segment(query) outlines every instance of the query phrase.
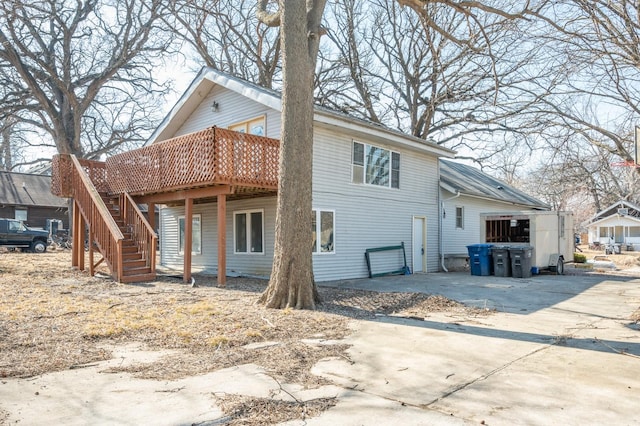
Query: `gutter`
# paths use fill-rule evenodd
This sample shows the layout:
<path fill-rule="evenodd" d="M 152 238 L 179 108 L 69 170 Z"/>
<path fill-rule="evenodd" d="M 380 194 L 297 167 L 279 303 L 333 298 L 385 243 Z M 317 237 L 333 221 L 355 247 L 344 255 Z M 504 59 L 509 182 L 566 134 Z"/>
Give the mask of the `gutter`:
<path fill-rule="evenodd" d="M 457 190 L 455 195 L 449 198 L 440 201 L 439 222 L 439 240 L 441 259 L 441 267 L 445 272 L 449 272 L 444 263 L 444 255 L 445 257 L 443 246 L 443 224 L 444 202 L 452 200 L 461 196 L 460 190 Z"/>

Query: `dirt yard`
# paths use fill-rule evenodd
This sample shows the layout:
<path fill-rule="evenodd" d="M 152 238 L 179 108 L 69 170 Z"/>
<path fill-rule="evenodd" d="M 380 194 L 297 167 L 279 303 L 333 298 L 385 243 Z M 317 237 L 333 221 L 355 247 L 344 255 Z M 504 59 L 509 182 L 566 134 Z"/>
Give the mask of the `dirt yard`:
<path fill-rule="evenodd" d="M 428 317 L 431 312 L 446 311 L 468 315 L 487 315 L 491 312 L 466 307 L 444 297 L 413 293 L 381 293 L 320 287 L 323 303 L 317 311 L 269 310 L 255 303 L 267 284 L 262 280 L 243 278 L 229 279 L 226 289 L 216 287 L 215 277 L 197 276 L 197 287 L 185 284 L 178 277 L 160 276 L 156 282 L 137 284 L 118 284 L 105 276 L 89 277 L 87 273 L 72 270 L 69 250 L 37 254 L 0 251 L 0 378 L 30 377 L 50 372 L 81 368 L 89 364 L 113 358 L 109 347 L 141 342 L 149 350 L 173 349 L 170 354 L 153 363 L 136 365 L 112 370 L 130 372 L 134 377 L 167 380 L 203 374 L 232 366 L 253 363 L 263 367 L 278 381 L 314 388 L 326 383 L 309 372 L 320 359 L 332 356 L 345 357 L 346 346 L 338 341 L 349 333 L 348 322 L 353 319 L 371 319 L 381 314 L 417 317 Z M 314 401 L 313 406 L 283 405 L 283 401 L 251 399 L 237 394 L 218 402 L 235 424 L 268 424 L 299 418 L 303 411 L 308 418 L 336 403 L 328 399 Z M 307 339 L 338 342 L 323 345 L 308 345 Z M 0 407 L 0 424 L 4 418 Z"/>

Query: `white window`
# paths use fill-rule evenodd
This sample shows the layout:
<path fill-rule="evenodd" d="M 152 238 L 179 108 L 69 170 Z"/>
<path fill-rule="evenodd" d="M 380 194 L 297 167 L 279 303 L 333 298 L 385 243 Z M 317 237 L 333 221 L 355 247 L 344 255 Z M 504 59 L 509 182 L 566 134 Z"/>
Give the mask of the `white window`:
<path fill-rule="evenodd" d="M 400 166 L 400 154 L 396 152 L 391 151 L 371 145 L 360 143 L 354 141 L 352 153 L 352 183 L 363 183 L 380 186 L 394 188 L 399 188 Z"/>
<path fill-rule="evenodd" d="M 456 228 L 463 229 L 464 229 L 464 208 L 462 207 L 456 206 Z"/>
<path fill-rule="evenodd" d="M 27 220 L 27 210 L 25 209 L 15 209 L 15 217 L 13 217 L 17 220 L 26 222 Z"/>
<path fill-rule="evenodd" d="M 201 230 L 201 214 L 192 215 L 192 254 L 201 254 L 202 245 Z M 184 253 L 185 241 L 185 217 L 181 215 L 178 219 L 179 225 L 179 253 L 182 254 Z"/>
<path fill-rule="evenodd" d="M 335 223 L 334 219 L 335 215 L 333 211 L 321 210 L 313 210 L 312 224 L 313 242 L 313 253 L 335 253 L 334 238 Z"/>
<path fill-rule="evenodd" d="M 266 136 L 265 115 L 260 117 L 256 118 L 242 122 L 231 125 L 228 129 L 239 132 L 251 134 L 259 136 Z"/>
<path fill-rule="evenodd" d="M 234 253 L 264 254 L 264 231 L 263 210 L 254 210 L 252 211 L 246 211 L 234 212 Z"/>

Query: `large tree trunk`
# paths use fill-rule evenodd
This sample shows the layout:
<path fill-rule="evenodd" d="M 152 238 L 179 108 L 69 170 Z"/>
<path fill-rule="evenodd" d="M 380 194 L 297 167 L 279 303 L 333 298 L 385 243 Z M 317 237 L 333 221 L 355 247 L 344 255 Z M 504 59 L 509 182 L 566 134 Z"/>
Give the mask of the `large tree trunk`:
<path fill-rule="evenodd" d="M 307 11 L 305 2 L 297 0 L 289 1 L 285 0 L 280 3 L 283 65 L 282 125 L 279 165 L 280 169 L 275 230 L 274 262 L 269 285 L 259 301 L 271 308 L 281 308 L 314 309 L 319 297 L 313 278 L 312 257 L 312 172 L 313 137 L 313 78 L 318 46 L 320 16 L 324 7 L 324 0 L 315 2 L 321 9 Z"/>

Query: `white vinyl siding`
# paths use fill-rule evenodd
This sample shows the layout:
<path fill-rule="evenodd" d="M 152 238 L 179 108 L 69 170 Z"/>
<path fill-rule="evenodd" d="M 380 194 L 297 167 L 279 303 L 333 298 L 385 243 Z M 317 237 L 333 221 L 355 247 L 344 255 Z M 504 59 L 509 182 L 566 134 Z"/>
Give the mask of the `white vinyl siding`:
<path fill-rule="evenodd" d="M 427 217 L 426 272 L 439 271 L 438 189 L 439 185 L 437 156 L 425 152 L 420 145 L 410 149 L 407 145 L 357 131 L 356 126 L 346 123 L 344 128 L 316 121 L 314 127 L 312 204 L 315 212 L 331 212 L 333 216 L 333 243 L 331 252 L 321 252 L 313 256 L 314 276 L 317 281 L 358 278 L 368 276 L 364 253 L 367 248 L 405 244 L 407 263 L 411 266 L 413 216 Z M 227 201 L 226 241 L 227 274 L 248 274 L 268 277 L 272 269 L 276 203 L 276 197 L 260 197 L 252 199 L 232 200 Z M 214 86 L 175 134 L 181 135 L 216 125 L 222 128 L 264 116 L 267 136 L 280 138 L 280 113 L 235 92 Z M 202 243 L 202 256 L 195 256 L 192 261 L 193 272 L 217 273 L 217 207 L 215 203 L 194 204 L 193 213 L 201 215 Z M 234 212 L 263 210 L 263 256 L 254 256 L 235 252 L 234 231 Z M 160 216 L 161 236 L 161 264 L 178 269 L 183 267 L 183 257 L 179 254 L 178 217 L 184 215 L 184 206 L 162 207 Z M 353 184 L 353 141 L 375 148 L 369 151 L 371 159 L 387 151 L 389 165 L 380 174 L 370 168 L 369 179 L 381 178 L 387 185 L 365 184 L 366 175 L 363 161 L 362 184 Z M 319 245 L 328 247 L 330 231 L 316 228 L 316 234 L 320 233 Z M 211 107 L 214 100 L 218 103 L 218 111 L 214 112 Z M 316 216 L 316 223 L 323 221 Z"/>
<path fill-rule="evenodd" d="M 364 253 L 367 248 L 405 244 L 408 265 L 410 265 L 412 249 L 412 218 L 417 215 L 427 217 L 427 272 L 439 271 L 438 244 L 438 199 L 435 189 L 438 185 L 437 158 L 420 152 L 408 152 L 404 155 L 400 178 L 403 183 L 399 189 L 392 191 L 373 185 L 351 185 L 351 170 L 352 138 L 325 127 L 316 127 L 315 134 L 313 168 L 313 204 L 316 211 L 332 211 L 334 215 L 334 255 L 313 255 L 314 277 L 318 282 L 341 279 L 360 278 L 368 276 Z M 228 274 L 249 274 L 269 277 L 273 255 L 276 197 L 254 198 L 227 202 L 227 262 Z M 244 253 L 235 254 L 233 239 L 233 212 L 264 209 L 264 256 L 249 256 Z M 214 204 L 194 204 L 194 213 L 202 213 L 203 231 L 203 250 L 207 255 L 193 258 L 193 270 L 216 271 L 217 253 L 216 208 Z M 184 206 L 163 208 L 161 222 L 164 230 L 163 234 L 169 234 L 173 216 L 184 215 Z M 171 257 L 164 252 L 171 241 L 162 240 L 162 264 L 182 269 L 182 257 Z M 325 210 L 321 206 L 331 206 L 331 210 Z"/>
<path fill-rule="evenodd" d="M 280 113 L 246 97 L 239 95 L 232 91 L 218 86 L 214 86 L 198 107 L 193 112 L 176 133 L 175 136 L 183 135 L 213 126 L 228 128 L 232 125 L 240 123 L 260 117 L 265 119 L 265 137 L 280 138 Z M 212 105 L 214 101 L 218 103 L 218 111 L 212 111 Z"/>
<path fill-rule="evenodd" d="M 227 202 L 226 228 L 227 242 L 226 252 L 227 264 L 227 274 L 231 276 L 242 274 L 249 274 L 267 278 L 270 274 L 273 258 L 276 201 L 276 197 L 261 197 L 253 199 L 233 200 Z M 235 253 L 233 238 L 234 233 L 233 222 L 233 213 L 239 211 L 252 211 L 259 210 L 263 211 L 264 231 L 263 240 L 264 252 L 262 256 L 250 256 L 245 253 Z M 217 240 L 217 207 L 216 203 L 193 204 L 194 214 L 201 214 L 202 220 L 202 248 L 204 255 L 192 258 L 193 272 L 217 273 L 217 257 L 218 253 Z M 184 206 L 163 207 L 160 214 L 162 231 L 161 244 L 161 265 L 180 270 L 183 266 L 183 255 L 178 255 L 177 218 L 184 215 Z"/>
<path fill-rule="evenodd" d="M 464 196 L 455 197 L 455 195 L 445 191 L 442 196 L 444 200 L 444 216 L 442 219 L 443 237 L 443 253 L 446 255 L 453 255 L 466 256 L 468 252 L 467 246 L 472 244 L 485 243 L 481 240 L 480 217 L 480 213 L 495 212 L 511 212 L 521 209 L 510 203 L 502 203 L 498 201 L 486 200 Z M 463 215 L 464 227 L 460 229 L 457 225 L 458 219 L 456 212 L 459 207 L 463 207 Z M 449 201 L 445 201 L 452 196 L 456 199 Z"/>
<path fill-rule="evenodd" d="M 395 146 L 386 146 L 380 141 L 371 142 L 375 146 L 399 153 L 402 161 L 399 173 L 400 188 L 391 191 L 386 188 L 375 185 L 352 185 L 353 136 L 322 125 L 314 128 L 313 182 L 313 206 L 330 206 L 335 213 L 335 231 L 334 236 L 335 256 L 314 256 L 314 277 L 319 281 L 364 277 L 368 276 L 364 253 L 367 248 L 397 245 L 404 242 L 409 267 L 411 262 L 413 216 L 427 216 L 427 271 L 439 271 L 438 248 L 438 165 L 436 157 L 421 152 L 411 151 Z M 358 136 L 358 141 L 367 140 Z"/>

